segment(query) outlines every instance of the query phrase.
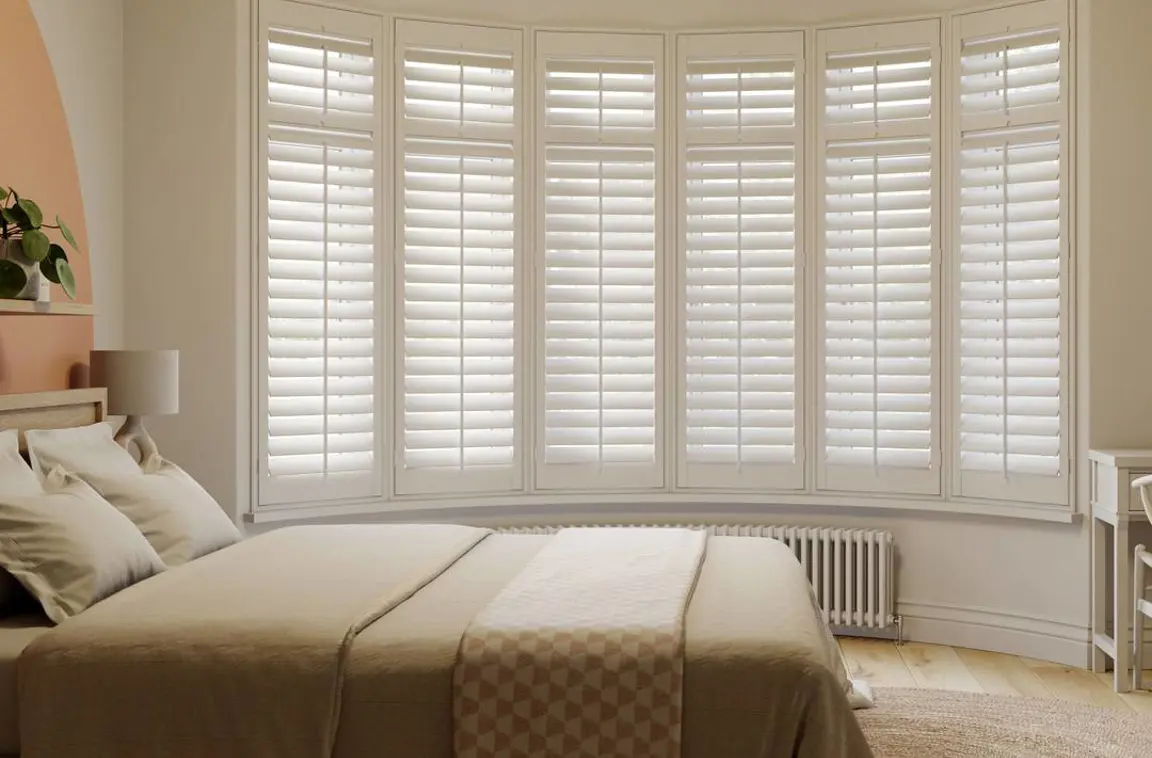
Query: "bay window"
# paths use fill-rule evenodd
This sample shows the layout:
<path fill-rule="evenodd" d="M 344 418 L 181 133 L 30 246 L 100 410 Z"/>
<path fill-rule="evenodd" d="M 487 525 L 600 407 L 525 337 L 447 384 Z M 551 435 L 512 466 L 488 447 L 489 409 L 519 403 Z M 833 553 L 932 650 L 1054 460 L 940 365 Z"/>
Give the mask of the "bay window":
<path fill-rule="evenodd" d="M 934 503 L 960 510 L 976 502 L 1068 508 L 1072 476 L 1069 26 L 1067 0 L 1046 0 L 914 21 L 782 31 L 670 34 L 559 31 L 411 20 L 276 0 L 261 0 L 259 73 L 257 443 L 259 508 L 475 497 L 533 500 L 585 492 L 590 499 L 663 494 L 700 503 L 710 492 L 758 503 Z"/>

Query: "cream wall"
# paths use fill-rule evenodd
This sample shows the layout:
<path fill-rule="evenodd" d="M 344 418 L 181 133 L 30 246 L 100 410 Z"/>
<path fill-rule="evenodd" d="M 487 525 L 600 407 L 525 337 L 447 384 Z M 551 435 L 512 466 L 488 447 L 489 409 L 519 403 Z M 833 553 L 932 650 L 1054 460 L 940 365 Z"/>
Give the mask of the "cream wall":
<path fill-rule="evenodd" d="M 750 24 L 795 25 L 864 18 L 870 20 L 950 10 L 957 7 L 970 7 L 975 3 L 952 0 L 807 0 L 801 2 L 749 2 L 745 0 L 633 0 L 627 3 L 616 0 L 500 0 L 496 2 L 480 3 L 470 0 L 351 0 L 341 4 L 404 13 L 500 23 L 566 26 L 572 28 L 601 26 L 644 29 L 735 28 Z"/>
<path fill-rule="evenodd" d="M 120 348 L 123 335 L 124 254 L 124 111 L 123 0 L 33 0 L 29 1 L 51 61 L 71 134 L 87 223 L 93 297 L 97 317 L 93 320 L 95 348 Z"/>
<path fill-rule="evenodd" d="M 1094 447 L 1152 447 L 1152 353 L 1144 336 L 1152 322 L 1152 240 L 1147 221 L 1152 201 L 1148 180 L 1152 173 L 1152 141 L 1148 138 L 1152 117 L 1152 87 L 1149 83 L 1152 55 L 1147 34 L 1152 27 L 1152 2 L 1145 0 L 1089 0 L 1091 63 L 1088 79 L 1082 86 L 1089 165 L 1085 181 L 1091 205 L 1090 226 L 1084 231 L 1089 243 L 1091 271 L 1089 291 L 1090 394 L 1091 442 Z"/>
<path fill-rule="evenodd" d="M 208 488 L 231 515 L 243 508 L 235 492 L 247 459 L 247 442 L 238 443 L 237 420 L 243 416 L 236 397 L 240 389 L 238 352 L 246 349 L 247 326 L 237 292 L 248 283 L 236 273 L 245 270 L 249 259 L 237 243 L 238 228 L 249 215 L 238 191 L 237 172 L 247 170 L 247 161 L 238 158 L 238 64 L 239 4 L 232 0 L 124 0 L 125 124 L 125 198 L 132 211 L 132 233 L 126 242 L 126 343 L 134 348 L 177 348 L 181 354 L 181 414 L 150 419 L 149 426 L 162 449 Z"/>
<path fill-rule="evenodd" d="M 192 470 L 234 515 L 246 511 L 249 469 L 247 343 L 250 306 L 246 276 L 252 259 L 247 237 L 247 53 L 235 54 L 247 36 L 247 0 L 199 0 L 195 3 L 157 3 L 152 0 L 125 0 L 126 193 L 135 228 L 126 248 L 127 336 L 130 343 L 169 345 L 182 349 L 183 414 L 152 424 L 164 450 Z M 1091 416 L 1091 440 L 1096 444 L 1152 444 L 1152 385 L 1139 369 L 1152 369 L 1152 351 L 1131 356 L 1128 337 L 1152 319 L 1152 302 L 1142 297 L 1141 273 L 1152 274 L 1152 256 L 1142 248 L 1146 177 L 1152 173 L 1152 149 L 1142 135 L 1152 108 L 1152 98 L 1131 98 L 1152 66 L 1152 50 L 1139 31 L 1152 27 L 1152 3 L 1145 0 L 1081 0 L 1084 51 L 1081 113 L 1095 116 L 1081 136 L 1083 187 L 1093 193 L 1081 220 L 1082 354 L 1091 346 L 1091 372 L 1081 372 L 1082 410 Z M 899 599 L 912 638 L 1015 652 L 1082 665 L 1086 664 L 1090 592 L 1086 524 L 1047 524 L 1016 520 L 870 511 L 721 511 L 704 503 L 691 513 L 661 508 L 661 515 L 881 527 L 896 532 L 900 552 Z M 498 8 L 538 23 L 635 24 L 643 16 L 670 26 L 692 26 L 704 11 L 720 14 L 715 26 L 764 19 L 781 5 L 711 2 L 622 3 L 596 0 L 579 4 L 517 0 L 479 6 L 460 0 L 439 0 L 449 15 L 477 18 Z M 793 13 L 859 15 L 860 4 L 843 0 L 788 4 Z M 955 7 L 953 2 L 897 0 L 875 3 L 892 14 Z M 391 518 L 477 520 L 475 511 L 395 514 Z M 556 517 L 597 519 L 646 515 L 600 510 Z M 534 515 L 485 511 L 488 520 L 506 522 Z M 203 41 L 237 39 L 237 47 Z M 434 11 L 423 1 L 418 11 L 426 16 Z"/>

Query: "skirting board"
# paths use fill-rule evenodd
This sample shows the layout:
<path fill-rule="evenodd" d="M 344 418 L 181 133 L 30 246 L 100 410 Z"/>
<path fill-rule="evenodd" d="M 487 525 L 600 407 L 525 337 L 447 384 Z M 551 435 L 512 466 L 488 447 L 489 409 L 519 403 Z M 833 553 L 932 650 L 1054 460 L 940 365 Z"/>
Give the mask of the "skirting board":
<path fill-rule="evenodd" d="M 912 602 L 899 602 L 897 612 L 903 615 L 905 640 L 993 651 L 1059 663 L 1084 669 L 1090 665 L 1090 636 L 1088 627 L 1061 621 L 1006 613 L 995 609 Z"/>

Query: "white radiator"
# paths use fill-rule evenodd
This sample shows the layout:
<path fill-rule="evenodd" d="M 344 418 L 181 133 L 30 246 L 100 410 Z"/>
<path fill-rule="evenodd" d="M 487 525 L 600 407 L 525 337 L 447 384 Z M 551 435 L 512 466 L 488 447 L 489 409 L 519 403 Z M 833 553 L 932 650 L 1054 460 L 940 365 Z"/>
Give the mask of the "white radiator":
<path fill-rule="evenodd" d="M 827 623 L 837 629 L 866 629 L 885 630 L 895 627 L 898 633 L 902 632 L 900 619 L 895 613 L 894 539 L 890 531 L 812 527 L 691 524 L 582 524 L 601 527 L 650 526 L 704 529 L 716 536 L 750 536 L 776 539 L 788 545 L 804 568 L 813 587 Z M 500 532 L 522 534 L 549 534 L 561 529 L 563 525 L 498 528 Z"/>

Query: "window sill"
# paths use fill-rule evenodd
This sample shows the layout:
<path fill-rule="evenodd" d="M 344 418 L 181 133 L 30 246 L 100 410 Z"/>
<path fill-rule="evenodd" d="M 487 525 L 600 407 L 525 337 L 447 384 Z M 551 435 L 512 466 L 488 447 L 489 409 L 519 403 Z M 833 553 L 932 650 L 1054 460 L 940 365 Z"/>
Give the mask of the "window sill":
<path fill-rule="evenodd" d="M 792 494 L 784 493 L 775 495 L 655 492 L 624 494 L 546 494 L 435 498 L 399 498 L 336 502 L 322 505 L 265 506 L 244 515 L 246 523 L 269 524 L 319 519 L 336 520 L 371 517 L 389 521 L 436 521 L 459 520 L 510 523 L 554 523 L 568 519 L 587 521 L 598 519 L 616 521 L 749 519 L 771 517 L 775 522 L 796 514 L 811 515 L 850 514 L 857 517 L 875 514 L 891 517 L 903 512 L 958 516 L 1011 519 L 1066 524 L 1078 522 L 1081 516 L 1068 506 L 969 500 L 931 500 Z"/>

